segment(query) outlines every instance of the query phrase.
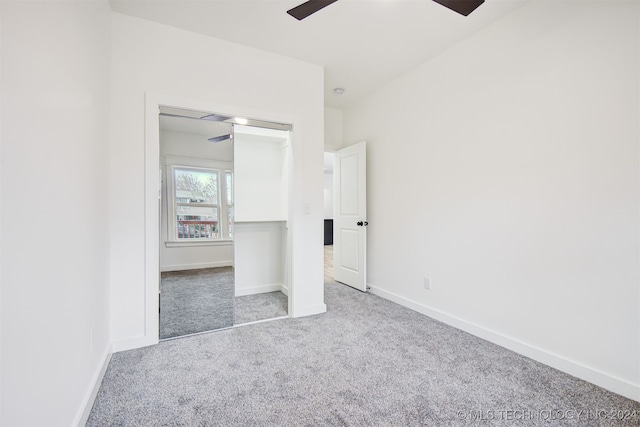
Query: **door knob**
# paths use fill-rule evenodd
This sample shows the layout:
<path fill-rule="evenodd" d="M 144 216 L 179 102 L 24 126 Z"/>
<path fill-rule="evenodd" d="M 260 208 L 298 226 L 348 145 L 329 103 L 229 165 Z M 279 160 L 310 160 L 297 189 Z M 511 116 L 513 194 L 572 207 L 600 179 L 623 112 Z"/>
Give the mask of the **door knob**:
<path fill-rule="evenodd" d="M 357 226 L 368 226 L 368 222 L 366 221 L 358 221 L 357 224 Z"/>

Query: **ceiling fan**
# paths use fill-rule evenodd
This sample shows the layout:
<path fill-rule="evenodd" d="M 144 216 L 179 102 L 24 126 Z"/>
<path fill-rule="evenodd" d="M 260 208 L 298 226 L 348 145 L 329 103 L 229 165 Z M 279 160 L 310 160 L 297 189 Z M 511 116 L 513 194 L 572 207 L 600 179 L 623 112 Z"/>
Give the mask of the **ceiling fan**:
<path fill-rule="evenodd" d="M 208 141 L 216 143 L 228 140 L 233 140 L 234 136 L 233 131 L 233 126 L 234 122 L 238 122 L 240 118 L 208 113 L 161 106 L 159 109 L 159 117 L 166 117 L 183 119 L 202 120 L 217 122 L 228 125 L 228 130 L 225 128 L 224 133 L 230 130 L 232 132 L 209 138 Z"/>
<path fill-rule="evenodd" d="M 298 6 L 287 11 L 288 14 L 299 20 L 303 19 L 331 4 L 338 0 L 310 0 L 303 3 Z M 484 3 L 484 0 L 432 0 L 462 15 L 467 16 L 483 3 Z"/>

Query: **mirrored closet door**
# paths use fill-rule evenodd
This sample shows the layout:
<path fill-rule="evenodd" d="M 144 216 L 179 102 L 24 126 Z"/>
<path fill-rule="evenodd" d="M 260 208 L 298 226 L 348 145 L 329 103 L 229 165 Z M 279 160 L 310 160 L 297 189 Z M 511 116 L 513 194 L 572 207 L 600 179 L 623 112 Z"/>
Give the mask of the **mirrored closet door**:
<path fill-rule="evenodd" d="M 162 179 L 160 247 L 160 340 L 231 327 L 240 324 L 288 316 L 287 281 L 285 274 L 288 234 L 287 228 L 289 183 L 288 178 L 290 132 L 286 126 L 212 113 L 166 107 L 160 107 L 160 172 Z"/>

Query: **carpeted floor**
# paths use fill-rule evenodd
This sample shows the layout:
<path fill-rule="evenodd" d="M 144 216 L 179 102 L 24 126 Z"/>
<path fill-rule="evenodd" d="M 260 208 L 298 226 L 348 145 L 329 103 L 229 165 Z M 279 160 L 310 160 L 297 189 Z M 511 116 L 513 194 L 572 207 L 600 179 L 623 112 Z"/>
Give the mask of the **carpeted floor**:
<path fill-rule="evenodd" d="M 159 345 L 113 354 L 87 426 L 424 426 L 492 425 L 503 426 L 578 426 L 593 425 L 638 426 L 640 404 L 568 375 L 371 294 L 363 293 L 328 280 L 325 284 L 327 314 L 295 319 L 289 318 L 163 342 Z"/>
<path fill-rule="evenodd" d="M 235 325 L 285 316 L 288 314 L 288 299 L 286 295 L 279 291 L 266 293 L 236 297 Z"/>
<path fill-rule="evenodd" d="M 285 316 L 288 312 L 288 297 L 281 292 L 274 292 L 238 297 L 234 297 L 235 291 L 232 267 L 225 267 L 167 272 L 161 273 L 160 326 L 160 340 L 229 327 L 235 325 Z"/>
<path fill-rule="evenodd" d="M 161 272 L 160 316 L 160 339 L 164 339 L 223 328 L 230 327 L 234 325 L 235 293 L 232 267 L 220 267 L 203 269 L 168 272 Z"/>

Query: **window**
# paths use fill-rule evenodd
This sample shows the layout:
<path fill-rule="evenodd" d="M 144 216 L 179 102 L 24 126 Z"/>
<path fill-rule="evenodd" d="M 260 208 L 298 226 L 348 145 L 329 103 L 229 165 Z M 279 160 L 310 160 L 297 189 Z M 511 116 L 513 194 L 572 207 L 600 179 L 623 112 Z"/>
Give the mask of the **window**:
<path fill-rule="evenodd" d="M 173 165 L 167 167 L 169 221 L 168 240 L 172 242 L 207 242 L 228 240 L 232 238 L 233 230 L 232 224 L 233 214 L 233 192 L 232 185 L 233 177 L 231 171 L 218 169 Z"/>
<path fill-rule="evenodd" d="M 227 198 L 227 208 L 228 230 L 229 238 L 233 238 L 234 211 L 233 190 L 233 180 L 231 171 L 226 171 L 225 174 L 226 198 Z"/>

